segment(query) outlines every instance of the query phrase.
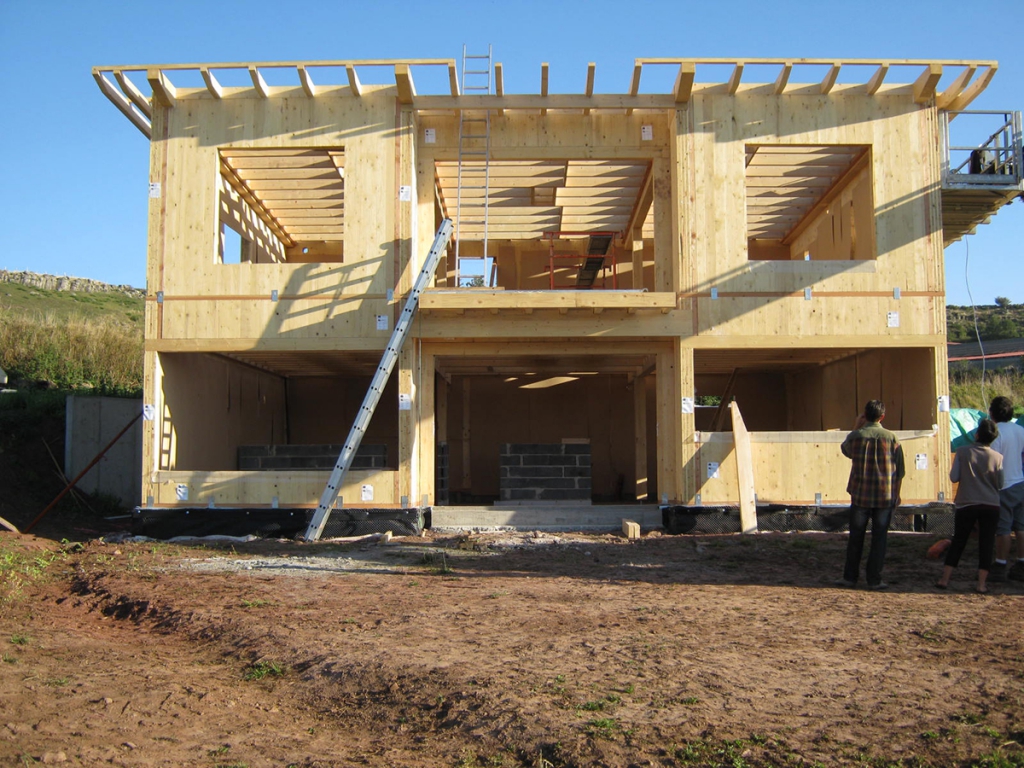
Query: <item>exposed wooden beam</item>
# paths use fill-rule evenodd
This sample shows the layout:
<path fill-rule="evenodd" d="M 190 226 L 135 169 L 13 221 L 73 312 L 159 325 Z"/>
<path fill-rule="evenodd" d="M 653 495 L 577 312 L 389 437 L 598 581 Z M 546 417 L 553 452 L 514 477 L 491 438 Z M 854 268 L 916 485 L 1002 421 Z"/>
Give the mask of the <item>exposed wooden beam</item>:
<path fill-rule="evenodd" d="M 410 67 L 405 64 L 396 64 L 394 69 L 398 93 L 398 99 L 401 104 L 412 104 L 413 100 L 416 95 L 415 88 L 411 73 Z"/>
<path fill-rule="evenodd" d="M 634 206 L 627 225 L 623 230 L 627 236 L 641 229 L 644 221 L 649 213 L 653 200 L 653 185 L 652 181 L 653 175 L 649 166 L 637 195 Z"/>
<path fill-rule="evenodd" d="M 488 109 L 493 110 L 538 110 L 553 107 L 551 99 L 556 97 L 542 97 L 535 94 L 515 94 L 504 96 L 465 96 L 458 97 L 430 95 L 416 96 L 415 107 L 421 110 L 451 111 Z M 671 94 L 640 94 L 634 97 L 623 94 L 596 94 L 589 98 L 582 94 L 558 94 L 557 99 L 557 108 L 566 110 L 601 109 L 607 110 L 644 109 L 670 110 L 677 107 Z"/>
<path fill-rule="evenodd" d="M 455 61 L 451 61 L 448 66 L 448 71 L 450 91 L 452 96 L 459 96 L 461 92 L 458 77 L 458 73 Z"/>
<path fill-rule="evenodd" d="M 269 89 L 261 74 L 256 66 L 249 66 L 248 69 L 254 88 L 260 96 L 260 97 L 265 99 L 269 97 Z"/>
<path fill-rule="evenodd" d="M 685 103 L 689 101 L 691 95 L 696 73 L 696 68 L 694 63 L 690 62 L 682 62 L 680 66 L 674 86 L 675 99 L 676 103 Z"/>
<path fill-rule="evenodd" d="M 154 101 L 166 107 L 173 108 L 176 103 L 176 89 L 161 70 L 157 69 L 149 69 L 147 72 L 147 80 L 150 84 L 152 91 Z"/>
<path fill-rule="evenodd" d="M 972 101 L 985 89 L 993 77 L 997 70 L 997 65 L 993 63 L 987 67 L 978 78 L 955 99 L 949 104 L 945 108 L 951 111 L 959 111 L 967 108 Z"/>
<path fill-rule="evenodd" d="M 913 85 L 914 102 L 919 104 L 928 102 L 936 95 L 936 87 L 943 73 L 943 67 L 939 64 L 928 64 Z"/>
<path fill-rule="evenodd" d="M 774 84 L 773 91 L 775 95 L 781 95 L 785 89 L 792 70 L 792 62 L 787 61 L 783 65 L 777 78 Z"/>
<path fill-rule="evenodd" d="M 298 69 L 298 73 L 301 85 L 307 96 L 311 98 L 315 97 L 316 87 L 307 68 L 301 65 Z"/>
<path fill-rule="evenodd" d="M 540 94 L 541 97 L 548 97 L 549 77 L 549 63 L 544 61 L 541 65 Z M 548 110 L 546 108 L 542 108 L 540 112 L 544 116 Z"/>
<path fill-rule="evenodd" d="M 835 182 L 824 195 L 802 218 L 785 237 L 781 239 L 781 244 L 785 246 L 791 245 L 816 219 L 819 214 L 824 210 L 838 197 L 849 182 L 867 166 L 870 158 L 870 150 L 865 148 L 862 153 L 841 176 L 837 178 Z"/>
<path fill-rule="evenodd" d="M 202 68 L 201 74 L 208 90 L 214 98 L 219 99 L 223 98 L 223 88 L 212 72 L 209 68 Z"/>
<path fill-rule="evenodd" d="M 150 122 L 134 108 L 126 96 L 120 91 L 101 73 L 94 70 L 93 75 L 101 90 L 114 105 L 149 139 L 152 135 L 152 130 Z"/>
<path fill-rule="evenodd" d="M 587 76 L 585 90 L 585 95 L 589 97 L 593 95 L 596 67 L 596 63 L 593 62 L 588 63 Z M 588 107 L 584 111 L 584 115 L 589 115 L 591 111 Z"/>
<path fill-rule="evenodd" d="M 346 70 L 350 88 L 354 95 L 358 97 L 362 95 L 362 87 L 356 70 L 353 65 L 347 65 Z"/>
<path fill-rule="evenodd" d="M 495 89 L 495 94 L 500 97 L 500 96 L 504 96 L 503 65 L 499 62 L 494 63 Z M 498 108 L 495 112 L 500 116 L 504 115 L 504 109 Z"/>
<path fill-rule="evenodd" d="M 639 88 L 642 70 L 642 65 L 639 61 L 635 61 L 629 92 L 628 92 L 630 96 L 636 96 L 639 92 Z M 634 109 L 630 107 L 626 111 L 626 115 L 631 115 Z"/>
<path fill-rule="evenodd" d="M 937 96 L 936 101 L 937 106 L 941 109 L 955 100 L 964 90 L 974 76 L 977 70 L 972 66 L 965 69 L 942 93 Z"/>
<path fill-rule="evenodd" d="M 736 93 L 743 75 L 745 63 L 739 62 L 735 66 L 727 84 L 727 90 L 728 94 L 732 95 Z"/>
<path fill-rule="evenodd" d="M 882 84 L 888 72 L 889 67 L 889 63 L 881 63 L 866 85 L 866 91 L 868 95 L 872 95 L 876 93 Z"/>
<path fill-rule="evenodd" d="M 115 70 L 114 75 L 123 92 L 139 109 L 147 118 L 152 118 L 152 108 L 149 100 L 134 84 L 121 70 Z"/>
<path fill-rule="evenodd" d="M 826 95 L 831 91 L 835 84 L 841 65 L 838 63 L 830 67 L 829 71 L 823 79 L 820 85 L 820 90 L 821 94 Z"/>

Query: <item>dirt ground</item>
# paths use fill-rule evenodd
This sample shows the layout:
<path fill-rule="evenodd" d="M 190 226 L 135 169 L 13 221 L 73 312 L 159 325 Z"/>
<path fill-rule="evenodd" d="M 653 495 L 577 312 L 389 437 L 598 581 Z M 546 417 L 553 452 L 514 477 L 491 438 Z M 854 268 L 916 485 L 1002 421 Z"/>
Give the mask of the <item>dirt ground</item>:
<path fill-rule="evenodd" d="M 1024 582 L 994 585 L 990 596 L 973 594 L 972 545 L 947 593 L 931 587 L 942 565 L 923 556 L 934 539 L 914 534 L 891 535 L 884 593 L 836 588 L 845 546 L 844 535 L 807 533 L 671 537 L 655 531 L 632 543 L 616 534 L 485 534 L 310 544 L 276 541 L 234 544 L 92 541 L 64 547 L 49 539 L 0 534 L 4 578 L 0 618 L 0 765 L 242 766 L 495 766 L 543 768 L 570 766 L 974 766 L 992 768 L 1024 767 Z"/>

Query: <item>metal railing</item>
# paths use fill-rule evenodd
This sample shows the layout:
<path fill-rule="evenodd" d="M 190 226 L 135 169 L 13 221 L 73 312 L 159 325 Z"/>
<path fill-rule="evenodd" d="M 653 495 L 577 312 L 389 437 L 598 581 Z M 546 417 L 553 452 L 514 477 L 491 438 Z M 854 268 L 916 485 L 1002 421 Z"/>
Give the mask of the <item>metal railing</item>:
<path fill-rule="evenodd" d="M 974 110 L 956 112 L 940 111 L 943 157 L 942 175 L 944 188 L 1009 187 L 1024 188 L 1024 151 L 1022 147 L 1022 123 L 1020 111 L 987 111 Z M 976 144 L 953 144 L 965 136 L 985 135 L 981 131 L 990 131 L 986 139 Z M 951 123 L 956 116 L 962 119 L 955 124 L 955 131 L 951 131 Z"/>

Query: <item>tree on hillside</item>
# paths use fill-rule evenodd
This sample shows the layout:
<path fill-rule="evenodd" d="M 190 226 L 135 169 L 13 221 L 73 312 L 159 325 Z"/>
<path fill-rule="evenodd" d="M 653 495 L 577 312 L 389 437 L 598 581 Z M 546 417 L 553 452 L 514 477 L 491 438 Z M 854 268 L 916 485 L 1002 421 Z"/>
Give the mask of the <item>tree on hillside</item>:
<path fill-rule="evenodd" d="M 1012 303 L 1009 298 L 1005 297 L 995 297 L 995 304 L 1000 308 L 1004 310 L 1010 307 Z"/>

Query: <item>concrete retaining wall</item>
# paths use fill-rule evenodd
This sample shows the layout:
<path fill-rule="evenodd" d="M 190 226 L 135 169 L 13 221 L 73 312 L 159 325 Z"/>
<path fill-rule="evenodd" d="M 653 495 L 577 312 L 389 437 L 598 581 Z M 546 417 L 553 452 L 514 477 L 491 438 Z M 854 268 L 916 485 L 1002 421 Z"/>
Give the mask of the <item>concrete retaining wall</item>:
<path fill-rule="evenodd" d="M 70 395 L 66 403 L 66 421 L 64 471 L 70 481 L 142 410 L 142 401 L 137 399 Z M 142 443 L 142 422 L 140 418 L 133 426 L 75 486 L 88 493 L 102 492 L 117 497 L 126 507 L 141 503 Z"/>

